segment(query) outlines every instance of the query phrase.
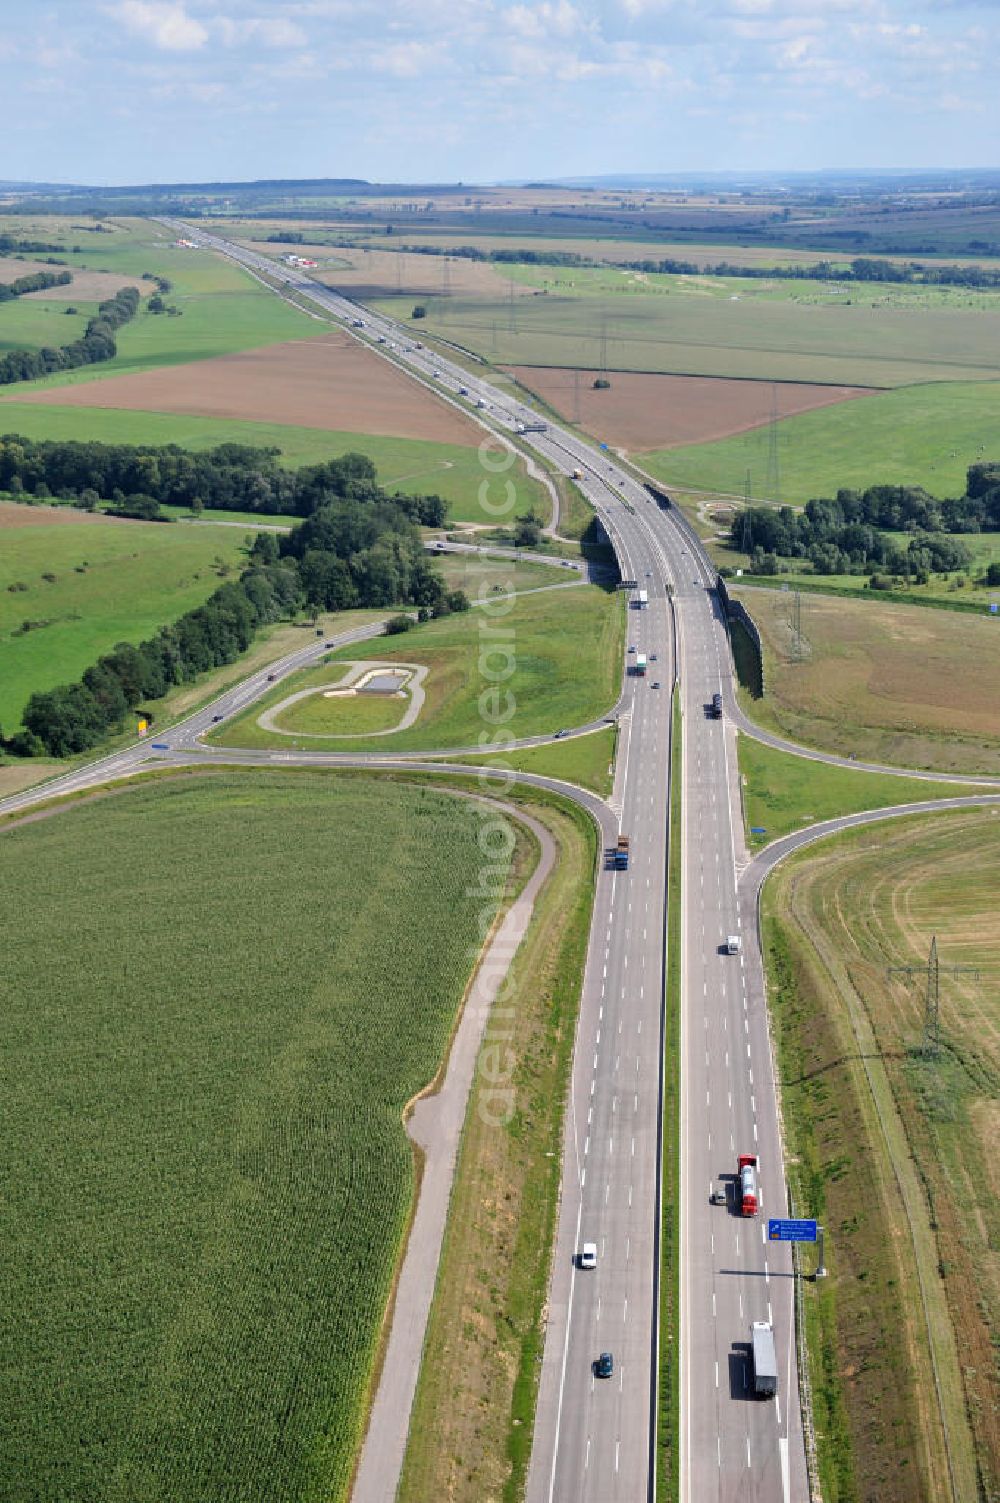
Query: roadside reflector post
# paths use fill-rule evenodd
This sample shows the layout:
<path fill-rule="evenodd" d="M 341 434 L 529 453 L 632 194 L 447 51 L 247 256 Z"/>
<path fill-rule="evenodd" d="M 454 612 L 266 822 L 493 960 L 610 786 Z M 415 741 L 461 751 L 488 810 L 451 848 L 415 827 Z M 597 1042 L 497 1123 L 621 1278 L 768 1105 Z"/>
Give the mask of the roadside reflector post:
<path fill-rule="evenodd" d="M 814 1281 L 827 1277 L 827 1271 L 824 1260 L 824 1228 L 818 1224 L 817 1229 L 818 1253 L 818 1261 L 814 1277 Z"/>

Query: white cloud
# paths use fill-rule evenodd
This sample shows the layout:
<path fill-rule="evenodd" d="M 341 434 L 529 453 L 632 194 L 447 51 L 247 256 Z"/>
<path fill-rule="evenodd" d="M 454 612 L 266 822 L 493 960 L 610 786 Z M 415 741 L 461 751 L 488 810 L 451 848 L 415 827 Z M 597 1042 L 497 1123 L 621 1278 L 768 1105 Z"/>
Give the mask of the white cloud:
<path fill-rule="evenodd" d="M 578 9 L 567 0 L 556 0 L 555 4 L 547 0 L 534 6 L 520 3 L 514 5 L 504 12 L 504 20 L 513 31 L 526 38 L 538 38 L 549 36 L 568 37 L 582 30 L 584 25 Z"/>
<path fill-rule="evenodd" d="M 376 70 L 400 78 L 418 77 L 428 72 L 433 64 L 439 60 L 439 51 L 435 46 L 417 41 L 412 41 L 393 45 L 378 52 L 373 60 Z"/>
<path fill-rule="evenodd" d="M 259 42 L 274 48 L 300 48 L 306 45 L 307 36 L 300 26 L 284 17 L 261 17 L 242 20 L 224 16 L 212 17 L 209 25 L 218 33 L 225 44 L 231 46 Z"/>
<path fill-rule="evenodd" d="M 121 0 L 113 11 L 133 34 L 144 37 L 162 51 L 192 51 L 200 49 L 208 42 L 209 31 L 200 21 L 189 15 L 180 0 Z"/>

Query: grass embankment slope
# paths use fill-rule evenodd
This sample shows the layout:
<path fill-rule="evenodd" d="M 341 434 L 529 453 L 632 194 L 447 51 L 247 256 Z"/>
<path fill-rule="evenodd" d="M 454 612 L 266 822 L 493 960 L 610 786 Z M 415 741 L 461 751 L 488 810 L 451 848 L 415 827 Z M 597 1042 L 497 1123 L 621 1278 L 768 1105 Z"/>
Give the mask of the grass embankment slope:
<path fill-rule="evenodd" d="M 235 573 L 244 562 L 242 531 L 92 519 L 74 521 L 57 512 L 51 526 L 18 525 L 37 520 L 40 511 L 0 502 L 0 724 L 8 734 L 14 732 L 30 694 L 76 679 L 96 658 L 122 641 L 139 642 L 206 599 L 219 585 L 224 571 Z"/>
<path fill-rule="evenodd" d="M 605 798 L 610 795 L 613 785 L 613 769 L 617 732 L 613 726 L 581 736 L 557 740 L 547 745 L 512 751 L 500 756 L 484 758 L 456 758 L 501 772 L 507 769 L 561 779 L 590 790 Z"/>
<path fill-rule="evenodd" d="M 299 747 L 296 738 L 266 731 L 257 724 L 258 716 L 300 689 L 338 681 L 345 661 L 384 661 L 426 665 L 430 670 L 424 682 L 426 701 L 415 725 L 391 737 L 302 740 L 302 749 L 350 751 L 371 749 L 386 753 L 477 745 L 481 733 L 496 738 L 503 730 L 518 739 L 585 723 L 606 713 L 619 694 L 625 613 L 618 595 L 590 586 L 519 596 L 508 613 L 490 618 L 477 609 L 432 621 L 401 635 L 352 646 L 330 656 L 328 670 L 314 669 L 292 676 L 210 738 L 214 744 L 291 750 Z M 500 648 L 487 662 L 481 656 L 490 642 Z M 507 716 L 501 723 L 489 718 L 490 714 Z"/>
<path fill-rule="evenodd" d="M 1000 1112 L 1000 1013 L 992 980 L 1000 873 L 1000 815 L 982 810 L 912 818 L 829 840 L 784 862 L 764 888 L 763 912 L 771 1007 L 780 1067 L 789 1177 L 798 1205 L 825 1224 L 829 1280 L 804 1290 L 825 1498 L 832 1502 L 876 1495 L 886 1503 L 995 1497 L 1000 1471 L 995 1333 L 1000 1321 L 1000 1290 L 995 1251 L 1000 1230 L 995 1189 L 995 1144 Z M 925 962 L 934 935 L 941 963 L 983 967 L 979 975 L 941 973 L 941 1054 L 934 1059 L 919 1055 L 927 983 Z M 912 977 L 889 976 L 890 966 L 914 966 Z"/>
<path fill-rule="evenodd" d="M 798 755 L 778 751 L 741 733 L 738 739 L 738 753 L 748 846 L 754 851 L 795 830 L 841 816 L 865 811 L 944 798 L 954 798 L 992 791 L 972 784 L 937 782 L 931 779 L 873 773 L 833 766 Z"/>
<path fill-rule="evenodd" d="M 523 1496 L 531 1445 L 559 1191 L 563 1118 L 592 903 L 598 837 L 589 818 L 580 808 L 523 789 L 512 795 L 548 826 L 557 843 L 557 860 L 503 991 L 504 1023 L 497 1023 L 483 1049 L 512 1050 L 514 1116 L 498 1126 L 485 1055 L 472 1090 L 411 1423 L 399 1497 L 401 1503 L 424 1503 L 431 1498 L 448 1498 L 454 1503 L 480 1503 L 487 1497 L 512 1503 Z"/>
<path fill-rule="evenodd" d="M 762 699 L 744 702 L 748 713 L 762 726 L 809 746 L 866 761 L 952 774 L 1000 776 L 1000 622 L 989 617 L 882 602 L 876 595 L 866 601 L 802 594 L 801 626 L 806 656 L 797 661 L 789 623 L 791 596 L 771 591 L 740 591 L 733 593 L 744 600 L 764 639 L 766 693 Z"/>
<path fill-rule="evenodd" d="M 413 1192 L 413 1157 L 400 1120 L 405 1103 L 437 1073 L 491 899 L 470 897 L 482 864 L 476 807 L 443 792 L 359 777 L 239 775 L 192 775 L 141 786 L 5 834 L 8 1015 L 2 1138 L 9 1232 L 2 1404 L 5 1461 L 0 1497 L 21 1503 L 54 1499 L 343 1498 L 349 1480 L 373 1355 Z"/>
<path fill-rule="evenodd" d="M 922 485 L 930 494 L 944 497 L 964 494 L 967 466 L 991 456 L 1000 415 L 1000 381 L 943 382 L 939 377 L 929 381 L 779 420 L 776 428 L 782 501 L 801 505 L 810 498 L 834 496 L 841 487 L 864 489 L 875 484 Z M 647 452 L 638 459 L 644 468 L 666 484 L 687 485 L 743 497 L 748 470 L 754 498 L 774 500 L 769 472 L 770 430 L 766 425 L 742 434 L 708 443 Z"/>

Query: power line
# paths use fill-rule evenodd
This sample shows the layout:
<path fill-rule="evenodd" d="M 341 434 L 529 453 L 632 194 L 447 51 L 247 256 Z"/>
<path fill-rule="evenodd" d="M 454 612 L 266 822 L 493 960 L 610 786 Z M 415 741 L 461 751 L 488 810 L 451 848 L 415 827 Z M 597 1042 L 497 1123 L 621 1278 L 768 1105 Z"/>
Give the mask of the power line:
<path fill-rule="evenodd" d="M 942 968 L 939 962 L 936 936 L 933 936 L 926 965 L 916 965 L 889 967 L 888 976 L 901 975 L 908 977 L 925 975 L 924 1019 L 921 1052 L 926 1057 L 937 1057 L 940 1046 L 940 977 Z M 980 976 L 979 968 L 949 964 L 942 969 L 951 976 L 967 974 L 978 980 Z"/>

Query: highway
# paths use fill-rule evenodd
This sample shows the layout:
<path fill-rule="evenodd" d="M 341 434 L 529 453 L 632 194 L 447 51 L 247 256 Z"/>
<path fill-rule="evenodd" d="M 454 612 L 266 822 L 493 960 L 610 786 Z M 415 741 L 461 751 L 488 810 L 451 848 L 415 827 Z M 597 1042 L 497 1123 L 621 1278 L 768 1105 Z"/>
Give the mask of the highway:
<path fill-rule="evenodd" d="M 707 717 L 705 707 L 717 690 L 734 704 L 728 641 L 709 565 L 693 535 L 611 456 L 418 342 L 405 330 L 308 277 L 192 226 L 170 226 L 313 301 L 393 363 L 578 480 L 613 541 L 623 575 L 649 590 L 649 606 L 629 613 L 629 645 L 650 658 L 646 677 L 630 677 L 619 709 L 621 736 L 612 807 L 633 848 L 629 871 L 600 874 L 586 966 L 565 1139 L 563 1186 L 528 1494 L 531 1502 L 637 1500 L 654 1494 L 660 1112 L 671 685 L 679 679 L 683 713 L 683 862 L 680 1477 L 684 1502 L 802 1499 L 808 1492 L 797 1390 L 790 1255 L 762 1243 L 765 1216 L 787 1212 L 762 974 L 755 929 L 745 924 L 737 892 L 741 849 L 734 729 Z M 746 1352 L 752 1320 L 772 1319 L 782 1378 L 776 1403 L 760 1404 L 748 1395 Z M 722 1174 L 734 1175 L 739 1152 L 759 1153 L 762 1215 L 746 1222 L 731 1204 L 711 1207 L 708 1193 Z M 584 1240 L 598 1243 L 597 1269 L 580 1271 L 575 1256 Z M 616 1358 L 612 1379 L 595 1378 L 593 1362 L 606 1349 Z M 744 935 L 739 957 L 720 954 L 728 933 Z"/>
<path fill-rule="evenodd" d="M 398 327 L 301 274 L 189 225 L 169 227 L 308 297 L 358 338 L 501 435 L 526 443 L 563 473 L 575 473 L 614 543 L 623 575 L 649 590 L 649 606 L 629 613 L 629 644 L 650 659 L 646 677 L 629 677 L 619 708 L 621 735 L 612 808 L 633 845 L 629 871 L 600 873 L 588 952 L 566 1133 L 563 1184 L 529 1491 L 535 1500 L 633 1500 L 652 1496 L 655 1422 L 663 976 L 671 685 L 679 677 L 684 706 L 684 904 L 681 1476 L 684 1499 L 782 1499 L 806 1496 L 804 1461 L 795 1403 L 794 1353 L 780 1260 L 765 1271 L 758 1221 L 747 1226 L 707 1204 L 709 1179 L 735 1167 L 732 1151 L 755 1134 L 761 1147 L 765 1211 L 782 1208 L 777 1118 L 763 1010 L 744 1013 L 742 979 L 754 959 L 751 935 L 742 958 L 719 957 L 719 944 L 738 918 L 732 804 L 735 765 L 725 726 L 706 720 L 702 706 L 728 679 L 728 648 L 707 562 L 672 512 L 661 512 L 643 486 L 609 456 L 416 342 Z M 135 747 L 3 804 L 6 810 L 135 770 L 153 755 L 168 760 L 218 760 L 197 740 L 214 718 L 235 713 L 269 686 L 260 673 L 170 731 L 164 741 Z M 765 1312 L 770 1294 L 785 1378 L 777 1405 L 748 1404 L 743 1389 L 730 1391 L 729 1358 L 735 1343 L 748 1341 L 750 1319 Z M 276 752 L 251 760 L 332 764 L 348 759 Z M 582 1239 L 598 1243 L 598 1267 L 584 1274 L 574 1263 Z M 325 650 L 316 642 L 271 671 L 288 672 Z M 615 1354 L 613 1378 L 595 1379 L 593 1362 L 604 1349 Z"/>
<path fill-rule="evenodd" d="M 629 610 L 628 644 L 649 658 L 646 676 L 628 675 L 616 712 L 621 732 L 611 810 L 631 842 L 630 870 L 599 873 L 586 965 L 565 1137 L 563 1180 L 528 1496 L 532 1503 L 634 1503 L 654 1496 L 662 1039 L 671 686 L 679 681 L 683 730 L 682 852 L 680 1448 L 681 1498 L 687 1503 L 798 1503 L 809 1496 L 798 1396 L 790 1256 L 762 1241 L 767 1217 L 787 1210 L 756 912 L 758 873 L 743 849 L 728 638 L 708 560 L 678 513 L 660 508 L 628 470 L 569 430 L 540 420 L 531 408 L 414 341 L 409 333 L 296 271 L 184 223 L 164 221 L 173 230 L 307 296 L 358 338 L 504 437 L 526 445 L 577 482 L 602 519 L 624 575 L 649 591 L 649 607 Z M 4 813 L 136 771 L 152 759 L 179 765 L 440 765 L 459 749 L 391 756 L 221 751 L 198 740 L 214 721 L 237 713 L 280 677 L 323 655 L 325 643 L 317 641 L 231 690 L 151 744 L 140 744 L 0 804 Z M 780 1366 L 777 1400 L 763 1403 L 749 1396 L 746 1352 L 752 1320 L 772 1320 Z M 708 1199 L 722 1175 L 734 1176 L 739 1152 L 759 1154 L 762 1212 L 750 1221 Z M 575 1259 L 583 1240 L 598 1244 L 597 1269 L 581 1271 Z M 614 1353 L 614 1375 L 598 1380 L 592 1366 L 602 1350 Z M 706 706 L 719 690 L 728 708 L 723 721 L 709 719 Z M 378 623 L 332 639 L 338 646 L 378 633 Z M 740 955 L 722 954 L 727 934 L 742 935 Z"/>

